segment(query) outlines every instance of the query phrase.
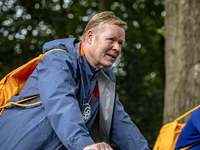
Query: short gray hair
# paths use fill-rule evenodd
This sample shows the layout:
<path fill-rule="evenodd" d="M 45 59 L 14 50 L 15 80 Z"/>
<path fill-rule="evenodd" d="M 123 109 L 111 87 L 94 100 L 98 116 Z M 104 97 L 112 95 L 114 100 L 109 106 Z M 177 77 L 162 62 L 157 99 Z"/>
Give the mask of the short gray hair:
<path fill-rule="evenodd" d="M 94 16 L 90 19 L 83 32 L 82 36 L 79 37 L 80 41 L 85 41 L 85 36 L 86 38 L 87 32 L 91 29 L 95 29 L 97 30 L 105 24 L 105 23 L 118 25 L 119 26 L 123 28 L 125 31 L 127 28 L 127 24 L 118 17 L 116 16 L 115 15 L 113 12 L 109 11 L 106 11 L 99 13 Z"/>

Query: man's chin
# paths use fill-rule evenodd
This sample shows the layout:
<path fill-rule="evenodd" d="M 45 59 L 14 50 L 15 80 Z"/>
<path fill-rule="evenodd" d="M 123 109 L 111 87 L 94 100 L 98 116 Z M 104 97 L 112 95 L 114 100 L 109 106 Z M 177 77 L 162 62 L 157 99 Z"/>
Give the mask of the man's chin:
<path fill-rule="evenodd" d="M 104 63 L 101 63 L 100 68 L 100 69 L 104 69 L 109 67 L 113 67 L 111 66 L 115 63 L 111 61 L 104 61 Z"/>
<path fill-rule="evenodd" d="M 109 63 L 111 64 L 107 64 L 106 63 L 105 68 L 112 67 L 113 63 Z"/>

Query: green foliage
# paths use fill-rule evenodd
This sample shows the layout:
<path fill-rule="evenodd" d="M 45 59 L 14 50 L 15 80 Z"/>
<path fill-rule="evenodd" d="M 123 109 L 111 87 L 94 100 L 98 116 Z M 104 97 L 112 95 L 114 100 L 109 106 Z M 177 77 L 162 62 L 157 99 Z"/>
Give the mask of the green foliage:
<path fill-rule="evenodd" d="M 123 20 L 127 22 L 128 28 L 126 34 L 126 42 L 123 47 L 122 54 L 119 61 L 113 68 L 117 76 L 117 81 L 118 83 L 117 90 L 119 97 L 127 112 L 151 145 L 155 142 L 159 130 L 162 125 L 162 119 L 164 84 L 164 36 L 163 17 L 164 15 L 163 0 L 112 0 L 111 1 L 107 1 L 106 8 L 112 11 Z M 0 77 L 1 78 L 14 69 L 40 54 L 44 43 L 48 41 L 60 38 L 77 37 L 82 34 L 88 20 L 99 11 L 99 6 L 102 1 L 82 0 L 5 0 L 0 0 Z"/>

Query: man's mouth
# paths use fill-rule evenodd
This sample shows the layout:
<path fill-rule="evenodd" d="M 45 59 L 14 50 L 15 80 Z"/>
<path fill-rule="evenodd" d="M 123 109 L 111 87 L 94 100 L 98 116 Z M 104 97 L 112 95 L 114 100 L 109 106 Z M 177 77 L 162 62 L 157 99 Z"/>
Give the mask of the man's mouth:
<path fill-rule="evenodd" d="M 115 56 L 114 55 L 106 54 L 109 56 L 113 58 L 115 58 Z"/>

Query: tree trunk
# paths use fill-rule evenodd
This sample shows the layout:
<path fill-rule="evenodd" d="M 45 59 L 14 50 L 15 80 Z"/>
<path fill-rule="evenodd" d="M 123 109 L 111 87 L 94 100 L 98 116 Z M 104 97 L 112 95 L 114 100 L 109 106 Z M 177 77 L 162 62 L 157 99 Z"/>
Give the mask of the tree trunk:
<path fill-rule="evenodd" d="M 99 0 L 99 8 L 100 12 L 108 10 L 107 9 L 107 0 Z"/>
<path fill-rule="evenodd" d="M 196 106 L 200 105 L 200 0 L 165 0 L 165 10 L 166 14 L 165 19 L 165 45 L 166 43 L 165 52 L 166 80 L 165 92 L 164 113 L 164 118 L 163 122 L 164 124 L 172 121 L 179 116 L 183 114 Z M 186 122 L 188 120 L 189 116 L 182 120 L 182 122 Z"/>

